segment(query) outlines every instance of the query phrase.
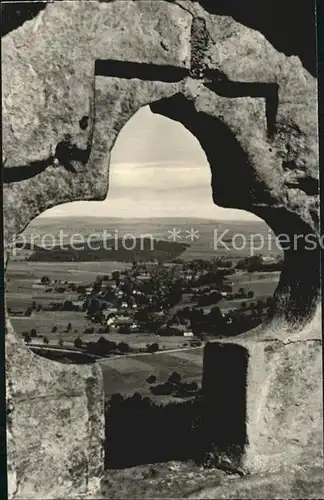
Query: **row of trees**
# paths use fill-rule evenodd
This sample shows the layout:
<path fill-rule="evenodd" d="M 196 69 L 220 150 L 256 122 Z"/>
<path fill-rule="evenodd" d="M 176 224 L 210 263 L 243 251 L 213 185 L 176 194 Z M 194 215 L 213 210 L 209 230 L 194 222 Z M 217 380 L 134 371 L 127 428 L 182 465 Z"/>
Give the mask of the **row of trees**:
<path fill-rule="evenodd" d="M 253 255 L 255 256 L 250 256 L 243 259 L 238 262 L 236 266 L 237 269 L 244 270 L 248 272 L 267 271 L 281 271 L 283 267 L 283 258 L 281 257 L 277 258 L 274 262 L 269 263 L 265 263 L 263 259 L 262 255 Z"/>
<path fill-rule="evenodd" d="M 24 341 L 28 344 L 30 344 L 33 338 L 37 338 L 38 336 L 35 329 L 32 329 L 31 332 L 23 332 L 22 337 L 23 335 Z M 49 341 L 48 337 L 44 336 L 42 336 L 42 341 L 44 345 L 49 345 Z M 62 348 L 64 345 L 64 340 L 61 338 L 59 338 L 57 344 L 58 346 Z"/>
<path fill-rule="evenodd" d="M 108 340 L 101 336 L 97 342 L 84 342 L 78 337 L 74 342 L 74 346 L 79 349 L 84 349 L 87 353 L 99 356 L 105 356 L 117 353 L 127 354 L 133 352 L 133 348 L 129 344 L 125 342 L 121 342 L 117 343 L 113 341 Z M 159 344 L 155 343 L 151 344 L 147 344 L 146 348 L 146 352 L 153 353 L 157 352 L 159 349 Z"/>
<path fill-rule="evenodd" d="M 187 383 L 181 381 L 181 377 L 178 372 L 174 371 L 169 377 L 167 381 L 163 383 L 152 386 L 150 388 L 151 393 L 155 395 L 172 395 L 176 397 L 187 397 L 192 396 L 196 394 L 198 390 L 198 386 L 196 382 Z M 147 382 L 153 384 L 157 382 L 156 376 L 152 375 L 147 379 Z"/>
<path fill-rule="evenodd" d="M 55 286 L 56 285 L 63 283 L 64 287 L 59 285 L 60 291 L 63 290 L 63 293 L 66 289 L 67 286 L 72 292 L 76 292 L 80 294 L 85 294 L 86 292 L 86 286 L 84 285 L 77 285 L 74 283 L 68 282 L 67 280 L 63 282 L 59 282 L 58 280 L 52 280 L 47 276 L 42 276 L 41 280 L 40 280 L 43 285 L 49 285 L 53 282 Z M 56 287 L 56 291 L 58 291 L 58 287 Z"/>

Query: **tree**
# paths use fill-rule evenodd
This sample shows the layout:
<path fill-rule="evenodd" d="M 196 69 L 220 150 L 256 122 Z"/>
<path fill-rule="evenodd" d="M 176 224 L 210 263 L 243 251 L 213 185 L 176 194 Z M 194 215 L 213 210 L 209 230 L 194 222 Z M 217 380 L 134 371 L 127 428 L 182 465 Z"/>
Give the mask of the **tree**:
<path fill-rule="evenodd" d="M 48 276 L 42 276 L 41 281 L 42 284 L 49 284 L 50 282 L 50 280 Z"/>
<path fill-rule="evenodd" d="M 159 344 L 155 343 L 152 344 L 147 347 L 147 352 L 152 353 L 154 353 L 158 351 L 159 349 Z"/>
<path fill-rule="evenodd" d="M 120 282 L 120 272 L 118 271 L 113 271 L 112 274 L 112 278 L 115 282 L 116 286 L 119 286 Z"/>
<path fill-rule="evenodd" d="M 168 381 L 169 382 L 175 385 L 176 385 L 180 384 L 181 380 L 181 377 L 179 373 L 175 371 L 169 376 Z"/>
<path fill-rule="evenodd" d="M 216 306 L 212 308 L 210 312 L 210 318 L 215 322 L 218 324 L 222 323 L 223 319 L 223 316 L 221 311 L 219 307 L 217 306 Z"/>
<path fill-rule="evenodd" d="M 200 340 L 195 340 L 191 342 L 190 341 L 190 346 L 193 347 L 201 347 L 202 345 L 202 341 Z"/>
<path fill-rule="evenodd" d="M 83 343 L 81 339 L 79 338 L 81 337 L 77 337 L 74 342 L 74 346 L 78 349 L 84 348 L 83 347 Z"/>
<path fill-rule="evenodd" d="M 154 375 L 150 375 L 146 380 L 149 384 L 153 384 L 156 383 L 157 379 L 158 378 Z"/>
<path fill-rule="evenodd" d="M 263 263 L 263 259 L 261 255 L 256 255 L 249 257 L 245 258 L 238 262 L 236 267 L 239 269 L 246 270 L 249 272 L 252 272 L 257 271 L 262 269 Z"/>
<path fill-rule="evenodd" d="M 43 338 L 43 343 L 46 345 L 50 344 L 49 343 L 49 341 L 47 337 L 45 335 Z"/>
<path fill-rule="evenodd" d="M 62 338 L 60 338 L 58 342 L 58 346 L 62 348 L 64 344 L 64 342 Z"/>
<path fill-rule="evenodd" d="M 195 382 L 190 382 L 192 383 L 188 383 L 187 386 L 187 390 L 192 391 L 197 391 L 198 389 L 199 388 L 197 383 Z"/>
<path fill-rule="evenodd" d="M 86 327 L 84 331 L 85 334 L 93 334 L 94 332 L 94 327 Z"/>
<path fill-rule="evenodd" d="M 130 351 L 130 347 L 127 343 L 123 342 L 121 342 L 118 344 L 118 348 L 120 352 L 125 353 L 129 352 Z"/>
<path fill-rule="evenodd" d="M 104 337 L 100 337 L 97 343 L 98 353 L 103 354 L 110 354 L 111 351 L 115 345 L 115 344 L 110 341 L 105 339 Z"/>
<path fill-rule="evenodd" d="M 55 326 L 53 326 L 51 331 L 52 333 L 56 333 L 58 328 L 57 328 L 56 324 Z"/>
<path fill-rule="evenodd" d="M 72 324 L 69 322 L 67 326 L 67 331 L 70 332 L 72 328 Z"/>
<path fill-rule="evenodd" d="M 120 334 L 129 334 L 131 333 L 130 326 L 131 325 L 124 324 L 126 325 L 121 325 L 118 330 Z"/>
<path fill-rule="evenodd" d="M 63 306 L 63 310 L 66 311 L 72 311 L 74 308 L 72 301 L 68 300 L 66 300 L 65 302 L 64 300 Z"/>
<path fill-rule="evenodd" d="M 24 340 L 28 345 L 31 341 L 31 337 L 29 333 L 27 332 L 24 336 Z"/>
<path fill-rule="evenodd" d="M 25 316 L 30 316 L 32 312 L 32 308 L 30 307 L 28 307 L 25 311 Z"/>
<path fill-rule="evenodd" d="M 265 305 L 262 300 L 259 299 L 257 302 L 256 307 L 258 312 L 261 313 L 262 313 L 263 309 L 264 309 Z"/>
<path fill-rule="evenodd" d="M 270 307 L 271 306 L 273 306 L 274 302 L 274 301 L 273 297 L 267 297 L 266 301 L 266 305 Z"/>
<path fill-rule="evenodd" d="M 171 395 L 174 390 L 174 385 L 169 382 L 166 382 L 166 383 L 151 387 L 150 388 L 151 393 L 155 395 Z"/>
<path fill-rule="evenodd" d="M 251 289 L 249 292 L 248 290 L 247 297 L 249 298 L 253 298 L 254 297 L 254 293 Z"/>
<path fill-rule="evenodd" d="M 31 338 L 33 338 L 37 337 L 37 333 L 35 328 L 33 328 L 30 330 L 30 334 Z"/>
<path fill-rule="evenodd" d="M 110 351 L 115 351 L 117 348 L 117 343 L 113 341 L 107 341 L 109 346 Z"/>
<path fill-rule="evenodd" d="M 101 312 L 100 310 L 95 312 L 92 318 L 94 322 L 99 323 L 101 323 L 102 322 L 104 317 L 102 311 Z"/>
<path fill-rule="evenodd" d="M 129 297 L 131 296 L 133 288 L 132 285 L 132 283 L 129 277 L 125 277 L 124 281 L 123 282 L 123 289 L 125 294 Z"/>

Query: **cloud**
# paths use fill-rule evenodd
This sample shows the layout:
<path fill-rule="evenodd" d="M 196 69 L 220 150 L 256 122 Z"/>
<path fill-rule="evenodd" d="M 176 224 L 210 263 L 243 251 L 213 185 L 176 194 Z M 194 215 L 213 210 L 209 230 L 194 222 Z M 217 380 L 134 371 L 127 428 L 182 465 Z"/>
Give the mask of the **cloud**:
<path fill-rule="evenodd" d="M 182 124 L 152 113 L 148 107 L 144 107 L 125 125 L 118 137 L 111 156 L 108 197 L 102 202 L 75 202 L 62 205 L 46 212 L 45 216 L 98 216 L 134 218 L 163 217 L 189 217 L 229 219 L 256 219 L 256 217 L 243 211 L 222 209 L 212 203 L 210 168 L 204 152 L 198 141 Z"/>
<path fill-rule="evenodd" d="M 149 106 L 145 106 L 138 111 L 126 124 L 119 134 L 113 150 L 111 159 L 112 163 L 125 163 L 129 162 L 142 164 L 149 163 L 161 164 L 161 162 L 174 163 L 172 162 L 185 161 L 203 165 L 206 161 L 206 156 L 199 142 L 194 135 L 190 132 L 180 123 L 160 115 L 151 113 Z"/>
<path fill-rule="evenodd" d="M 208 166 L 204 165 L 185 165 L 181 163 L 175 163 L 171 164 L 148 164 L 144 165 L 114 164 L 110 166 L 110 190 L 114 190 L 119 188 L 132 189 L 133 187 L 146 189 L 153 192 L 163 190 L 186 189 L 197 188 L 206 186 L 210 187 L 210 174 Z"/>

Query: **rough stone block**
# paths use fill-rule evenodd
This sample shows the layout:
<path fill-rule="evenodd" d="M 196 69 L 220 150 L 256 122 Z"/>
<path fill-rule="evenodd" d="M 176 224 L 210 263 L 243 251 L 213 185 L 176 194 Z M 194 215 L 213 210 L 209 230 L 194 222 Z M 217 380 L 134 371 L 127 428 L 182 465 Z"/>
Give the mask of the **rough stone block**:
<path fill-rule="evenodd" d="M 206 401 L 208 418 L 207 422 L 214 444 L 223 449 L 233 446 L 241 446 L 243 450 L 242 464 L 249 472 L 275 471 L 285 469 L 319 467 L 323 464 L 322 367 L 322 340 L 316 336 L 305 338 L 297 336 L 284 340 L 261 334 L 259 338 L 249 335 L 208 343 L 205 349 L 204 360 L 203 389 Z"/>
<path fill-rule="evenodd" d="M 7 376 L 7 426 L 8 470 L 8 499 L 32 499 L 77 498 L 96 493 L 100 486 L 100 481 L 103 471 L 104 409 L 104 400 L 101 370 L 97 364 L 77 365 L 64 364 L 48 360 L 34 354 L 16 338 L 9 323 L 7 329 L 7 360 L 6 364 Z"/>

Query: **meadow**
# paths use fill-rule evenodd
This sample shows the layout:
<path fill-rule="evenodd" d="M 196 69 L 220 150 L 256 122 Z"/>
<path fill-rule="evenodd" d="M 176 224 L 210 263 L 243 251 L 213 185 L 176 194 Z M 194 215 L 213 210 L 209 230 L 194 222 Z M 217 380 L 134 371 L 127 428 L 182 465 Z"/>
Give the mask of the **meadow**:
<path fill-rule="evenodd" d="M 13 325 L 18 334 L 35 328 L 38 335 L 45 335 L 50 341 L 58 343 L 58 339 L 62 337 L 64 341 L 72 342 L 78 336 L 83 334 L 85 328 L 93 326 L 91 322 L 86 319 L 83 312 L 71 311 L 34 311 L 30 317 L 24 316 L 15 316 L 14 311 L 29 308 L 35 302 L 43 308 L 54 302 L 63 302 L 67 300 L 77 300 L 78 294 L 68 290 L 63 293 L 45 292 L 45 287 L 39 286 L 39 281 L 43 276 L 47 276 L 52 280 L 58 280 L 58 282 L 71 281 L 77 285 L 92 285 L 97 275 L 108 273 L 112 271 L 125 269 L 128 265 L 118 262 L 84 262 L 80 263 L 64 262 L 55 264 L 47 262 L 28 262 L 11 259 L 6 276 L 6 295 L 7 307 L 12 310 L 11 319 Z M 72 324 L 71 334 L 64 333 L 68 323 Z M 51 333 L 53 326 L 57 326 L 57 333 Z"/>
<path fill-rule="evenodd" d="M 203 348 L 189 348 L 171 352 L 160 352 L 153 354 L 129 355 L 126 357 L 122 357 L 102 359 L 100 363 L 103 372 L 105 396 L 108 400 L 115 393 L 119 393 L 123 396 L 129 396 L 137 392 L 161 403 L 167 403 L 171 400 L 175 401 L 179 399 L 172 396 L 153 396 L 150 390 L 150 385 L 146 379 L 151 375 L 155 375 L 158 383 L 166 382 L 171 373 L 174 371 L 178 372 L 183 380 L 187 382 L 196 382 L 200 387 L 201 383 L 203 363 Z"/>
<path fill-rule="evenodd" d="M 189 339 L 185 337 L 160 337 L 142 333 L 127 335 L 117 333 L 103 334 L 98 332 L 100 325 L 95 325 L 86 319 L 84 312 L 68 311 L 48 311 L 43 309 L 52 302 L 63 302 L 67 300 L 77 300 L 78 294 L 69 290 L 63 293 L 45 292 L 45 287 L 39 286 L 39 281 L 44 275 L 59 282 L 67 281 L 86 286 L 92 284 L 97 276 L 124 269 L 131 264 L 116 261 L 68 262 L 33 262 L 25 260 L 30 254 L 30 250 L 18 250 L 16 255 L 10 259 L 6 277 L 6 298 L 8 308 L 19 310 L 32 306 L 33 302 L 41 306 L 40 310 L 34 311 L 30 317 L 22 317 L 11 315 L 13 325 L 18 334 L 35 329 L 38 336 L 46 336 L 50 345 L 56 346 L 61 338 L 65 347 L 73 347 L 75 338 L 79 337 L 83 340 L 95 342 L 102 336 L 111 341 L 128 343 L 132 348 L 145 348 L 147 344 L 158 343 L 161 350 L 154 354 L 141 353 L 103 358 L 100 362 L 103 372 L 105 394 L 108 399 L 116 392 L 128 397 L 135 392 L 166 403 L 177 398 L 170 396 L 154 396 L 146 379 L 151 375 L 155 375 L 159 383 L 165 382 L 173 371 L 177 371 L 184 381 L 201 383 L 203 352 L 202 348 L 188 348 Z M 139 238 L 142 234 L 150 234 L 155 238 L 167 239 L 173 227 L 181 231 L 182 241 L 188 243 L 187 236 L 191 229 L 199 231 L 199 239 L 190 242 L 190 247 L 181 255 L 181 259 L 208 259 L 221 256 L 235 260 L 251 254 L 251 249 L 248 245 L 242 250 L 218 248 L 216 252 L 213 246 L 214 229 L 219 233 L 229 230 L 225 239 L 230 246 L 231 237 L 238 233 L 244 234 L 248 242 L 251 234 L 264 235 L 264 239 L 269 238 L 269 229 L 263 222 L 240 222 L 234 221 L 218 222 L 213 220 L 191 219 L 153 219 L 127 220 L 89 217 L 89 218 L 58 219 L 36 218 L 23 234 L 26 239 L 38 234 L 40 238 L 47 234 L 59 235 L 59 231 L 64 231 L 67 239 L 73 234 L 79 233 L 85 236 L 95 233 L 118 231 L 119 237 L 128 232 Z M 254 292 L 254 298 L 244 300 L 247 304 L 272 295 L 278 283 L 280 273 L 242 273 L 230 276 L 233 292 L 238 292 L 240 288 Z M 218 304 L 224 312 L 239 307 L 242 299 L 229 301 L 223 300 Z M 277 252 L 271 252 L 267 246 L 259 251 L 266 256 Z M 86 327 L 94 327 L 94 334 L 85 334 Z M 42 338 L 36 338 L 31 342 L 41 344 Z M 71 329 L 67 331 L 67 324 L 71 322 Z M 54 326 L 57 332 L 52 332 Z"/>

